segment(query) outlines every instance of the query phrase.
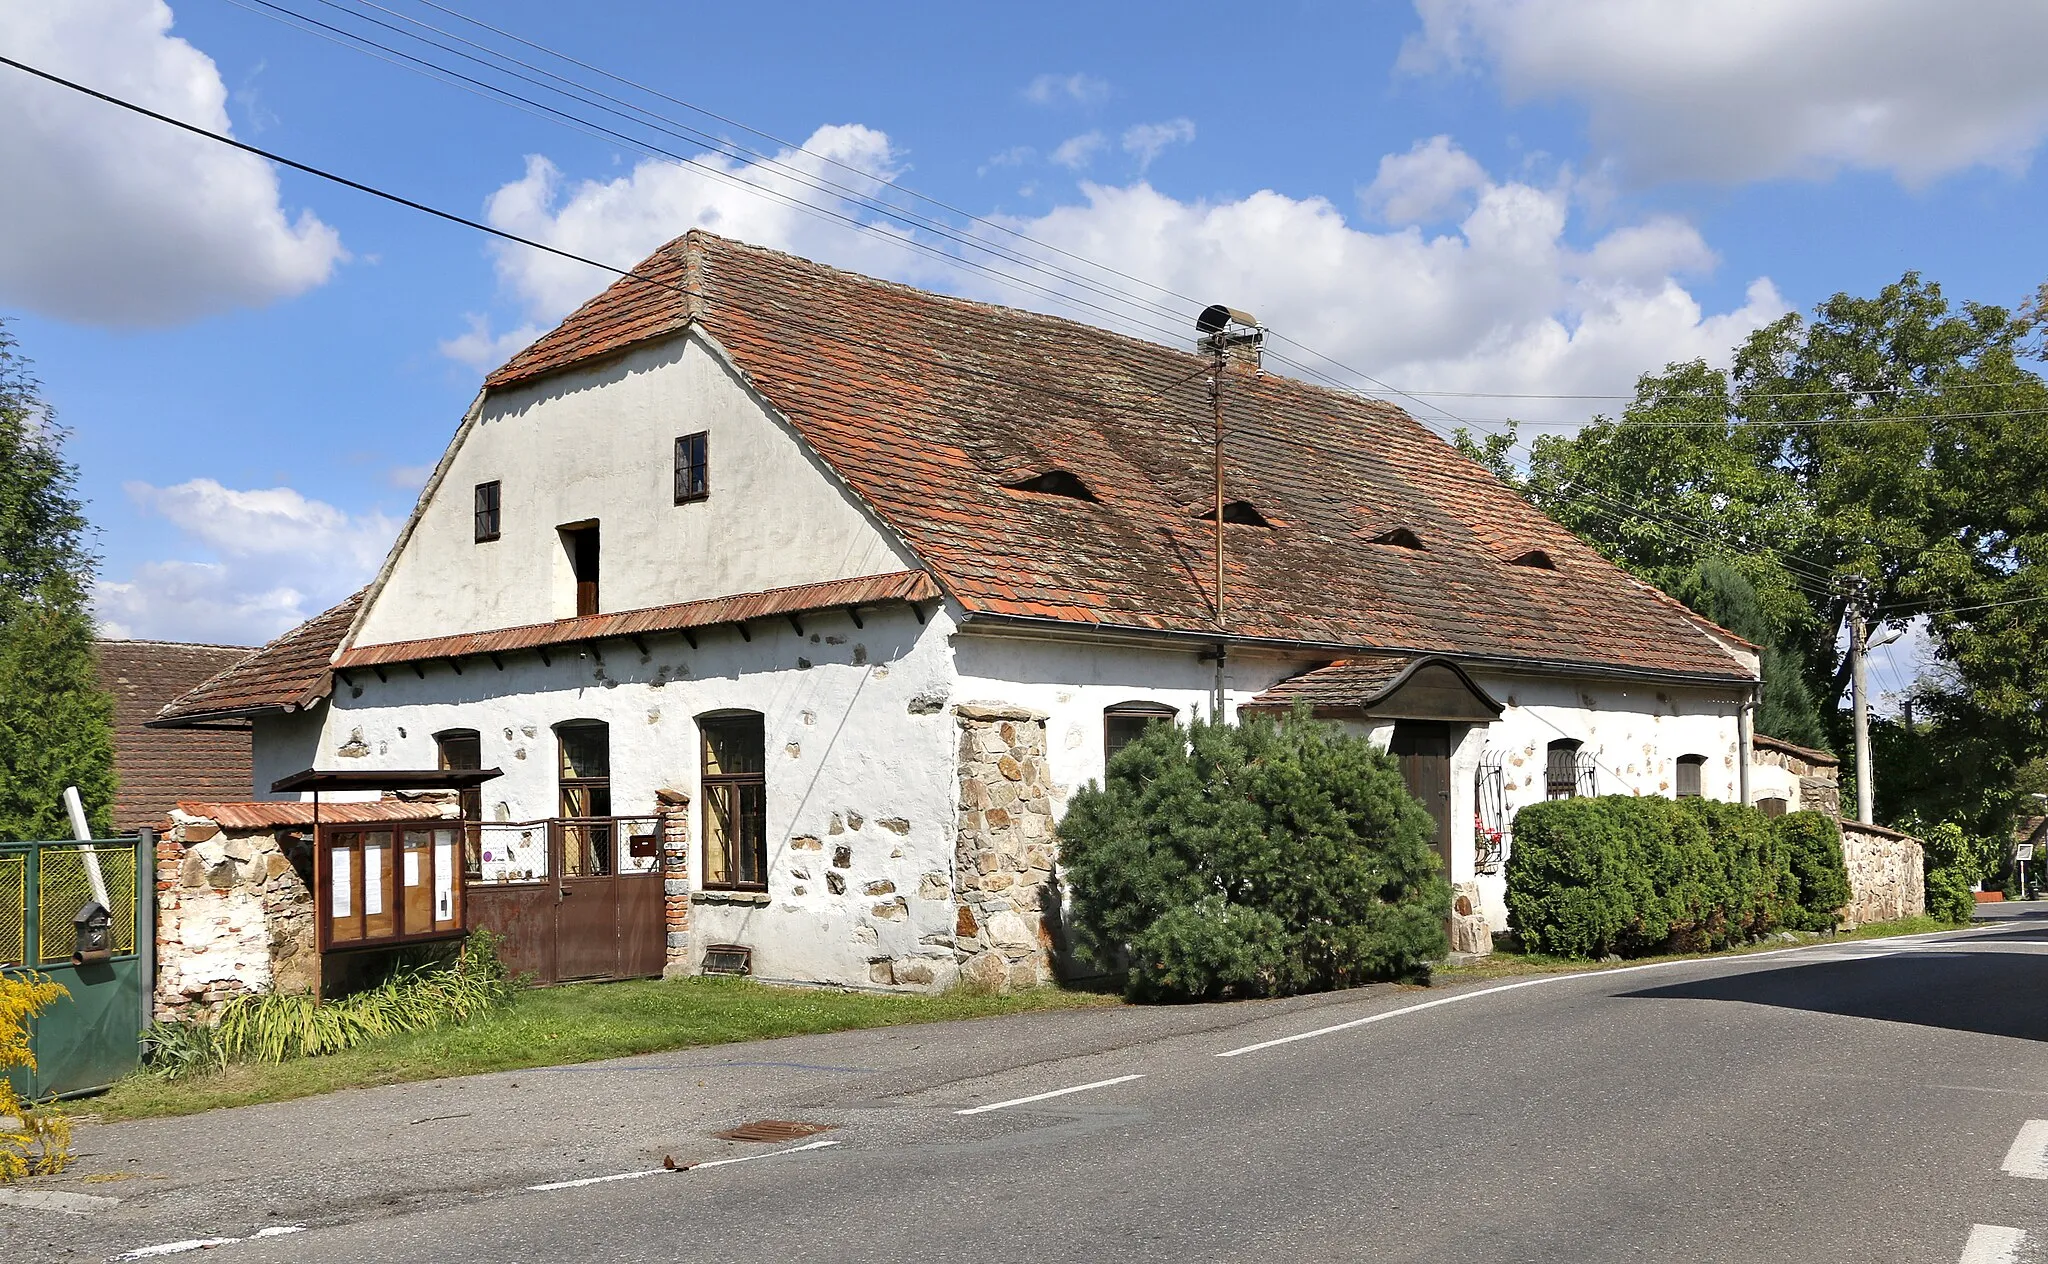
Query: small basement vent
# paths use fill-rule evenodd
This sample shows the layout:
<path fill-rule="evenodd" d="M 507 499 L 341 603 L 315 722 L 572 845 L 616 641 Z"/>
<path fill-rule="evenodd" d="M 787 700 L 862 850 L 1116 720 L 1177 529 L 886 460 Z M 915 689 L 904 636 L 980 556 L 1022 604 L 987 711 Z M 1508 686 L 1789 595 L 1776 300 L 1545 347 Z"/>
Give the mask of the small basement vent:
<path fill-rule="evenodd" d="M 1094 503 L 1098 499 L 1089 487 L 1076 475 L 1063 469 L 1054 469 L 1033 477 L 1004 484 L 1007 489 L 1033 494 L 1065 497 Z"/>
<path fill-rule="evenodd" d="M 819 1133 L 835 1129 L 837 1125 L 785 1120 L 758 1120 L 712 1134 L 719 1139 L 742 1142 L 771 1143 L 793 1141 Z"/>
<path fill-rule="evenodd" d="M 1420 551 L 1424 549 L 1423 541 L 1416 532 L 1406 527 L 1396 527 L 1373 537 L 1371 542 Z"/>
<path fill-rule="evenodd" d="M 703 971 L 708 974 L 747 975 L 751 974 L 751 947 L 729 944 L 707 945 L 702 965 Z"/>
<path fill-rule="evenodd" d="M 1541 549 L 1531 549 L 1510 559 L 1511 565 L 1551 570 L 1556 570 L 1556 565 L 1550 554 Z"/>

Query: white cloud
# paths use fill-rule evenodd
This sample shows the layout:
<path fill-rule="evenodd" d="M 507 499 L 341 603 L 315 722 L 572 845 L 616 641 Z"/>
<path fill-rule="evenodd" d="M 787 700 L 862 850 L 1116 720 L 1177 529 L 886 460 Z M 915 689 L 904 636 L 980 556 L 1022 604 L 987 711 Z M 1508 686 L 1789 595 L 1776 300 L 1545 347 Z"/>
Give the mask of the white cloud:
<path fill-rule="evenodd" d="M 1093 159 L 1108 143 L 1101 131 L 1091 131 L 1067 139 L 1054 149 L 1050 156 L 1052 162 L 1073 170 L 1079 170 L 1089 165 Z"/>
<path fill-rule="evenodd" d="M 0 303 L 78 322 L 126 326 L 171 324 L 235 307 L 258 306 L 319 286 L 346 256 L 335 231 L 306 210 L 292 218 L 280 204 L 277 177 L 266 162 L 7 68 L 0 78 L 0 166 L 7 188 L 0 244 Z M 170 32 L 172 12 L 161 0 L 68 0 L 61 4 L 0 4 L 0 44 L 10 56 L 217 132 L 230 132 L 226 89 L 213 60 Z"/>
<path fill-rule="evenodd" d="M 1407 153 L 1382 156 L 1374 182 L 1363 192 L 1363 201 L 1391 225 L 1430 224 L 1448 215 L 1460 216 L 1470 207 L 1470 195 L 1489 184 L 1487 174 L 1477 161 L 1453 144 L 1448 136 L 1440 135 L 1417 143 Z"/>
<path fill-rule="evenodd" d="M 2040 49 L 2048 43 L 2048 8 L 2034 0 L 1984 0 L 1964 7 L 1910 0 L 1416 0 L 1424 28 L 1403 50 L 1402 66 L 1418 73 L 1483 65 L 1494 70 L 1512 101 L 1571 99 L 1586 108 L 1595 144 L 1622 160 L 1633 179 L 1694 178 L 1733 182 L 1776 176 L 1822 176 L 1844 168 L 1881 170 L 1914 184 L 1971 166 L 2021 169 L 2048 131 L 2048 77 L 2040 73 Z"/>
<path fill-rule="evenodd" d="M 1691 225 L 1669 216 L 1622 223 L 1589 238 L 1572 227 L 1580 184 L 1565 178 L 1548 187 L 1492 177 L 1449 142 L 1429 141 L 1408 154 L 1451 174 L 1461 205 L 1455 220 L 1430 233 L 1412 224 L 1381 230 L 1350 223 L 1332 201 L 1263 192 L 1228 201 L 1181 201 L 1140 181 L 1124 187 L 1084 182 L 1080 198 L 1035 217 L 1005 217 L 999 222 L 1049 245 L 1187 294 L 1256 312 L 1274 330 L 1387 382 L 1413 390 L 1557 394 L 1627 393 L 1640 373 L 1697 356 L 1724 364 L 1740 339 L 1787 309 L 1768 279 L 1757 278 L 1728 310 L 1706 311 L 1683 280 L 1714 267 L 1714 253 Z M 873 275 L 1102 322 L 1103 312 L 1061 304 L 909 251 L 885 237 L 816 221 L 667 165 L 644 164 L 619 181 L 570 184 L 542 158 L 491 202 L 494 223 L 602 258 L 632 261 L 694 224 Z M 537 321 L 559 317 L 608 281 L 600 274 L 512 248 L 500 258 L 507 284 Z M 1145 337 L 1188 345 L 1194 312 L 1133 315 L 1124 328 Z M 1582 418 L 1591 410 L 1581 401 L 1513 401 L 1513 414 L 1536 425 Z M 835 135 L 888 171 L 889 140 L 866 129 L 825 129 L 809 143 L 814 149 Z M 1417 178 L 1413 163 L 1380 189 L 1413 209 L 1430 200 L 1417 191 L 1446 186 Z M 1502 401 L 1444 399 L 1444 406 L 1485 426 L 1509 410 Z M 1315 364 L 1300 348 L 1275 340 L 1276 354 Z M 1404 400 L 1425 422 L 1448 427 L 1447 418 Z M 1019 241 L 983 228 L 1004 249 Z M 1128 280 L 1103 277 L 1114 289 L 1131 290 Z M 1276 372 L 1303 373 L 1274 359 Z"/>
<path fill-rule="evenodd" d="M 791 173 L 800 172 L 870 194 L 881 193 L 896 173 L 896 159 L 885 134 L 856 124 L 818 128 L 798 151 L 782 150 L 774 168 L 709 157 L 696 167 L 655 159 L 639 162 L 628 175 L 609 180 L 568 181 L 547 157 L 529 156 L 524 176 L 499 188 L 487 202 L 487 218 L 494 226 L 587 257 L 630 268 L 664 243 L 696 227 L 864 271 L 903 277 L 910 256 L 897 229 L 864 231 L 777 198 L 821 203 L 820 194 Z M 495 246 L 500 283 L 518 300 L 533 328 L 552 324 L 615 277 L 593 268 L 518 245 Z M 444 354 L 480 366 L 530 340 L 525 329 L 494 336 L 489 323 L 472 315 L 469 330 L 442 343 Z M 860 217 L 862 208 L 848 199 L 827 208 L 839 214 Z"/>
<path fill-rule="evenodd" d="M 1111 90 L 1108 81 L 1084 73 L 1062 74 L 1044 73 L 1035 77 L 1023 91 L 1024 98 L 1030 103 L 1043 106 L 1063 104 L 1095 105 L 1107 100 Z"/>
<path fill-rule="evenodd" d="M 432 465 L 393 466 L 385 472 L 385 480 L 393 488 L 404 491 L 416 492 L 422 489 L 436 467 Z"/>
<path fill-rule="evenodd" d="M 1036 148 L 1028 145 L 1017 145 L 990 156 L 984 163 L 977 167 L 976 174 L 980 176 L 993 169 L 1023 165 L 1036 160 Z"/>
<path fill-rule="evenodd" d="M 1147 169 L 1162 151 L 1172 145 L 1192 142 L 1196 134 L 1195 124 L 1184 116 L 1163 122 L 1136 124 L 1122 133 L 1121 142 L 1124 151 L 1137 157 L 1141 171 Z"/>
<path fill-rule="evenodd" d="M 485 374 L 503 363 L 546 331 L 533 322 L 527 322 L 500 334 L 492 332 L 489 316 L 470 312 L 465 318 L 469 327 L 466 332 L 438 343 L 439 351 L 447 357 Z"/>
<path fill-rule="evenodd" d="M 356 590 L 375 573 L 396 534 L 399 523 L 379 513 L 354 515 L 285 487 L 239 491 L 203 477 L 165 488 L 133 481 L 125 489 L 142 511 L 165 519 L 199 558 L 157 560 L 139 564 L 125 581 L 102 581 L 95 587 L 95 609 L 105 635 L 260 644 Z"/>

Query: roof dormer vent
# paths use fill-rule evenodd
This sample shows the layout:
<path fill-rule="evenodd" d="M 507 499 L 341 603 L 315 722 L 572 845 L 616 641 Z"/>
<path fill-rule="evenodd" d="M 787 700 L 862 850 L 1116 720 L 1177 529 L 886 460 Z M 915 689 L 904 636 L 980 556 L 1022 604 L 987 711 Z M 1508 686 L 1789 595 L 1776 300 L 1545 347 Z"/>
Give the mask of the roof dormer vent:
<path fill-rule="evenodd" d="M 1528 550 L 1510 559 L 1510 565 L 1550 570 L 1556 570 L 1555 562 L 1549 553 L 1541 548 Z"/>
<path fill-rule="evenodd" d="M 1397 527 L 1372 537 L 1371 542 L 1419 551 L 1424 550 L 1424 544 L 1417 533 L 1406 527 Z"/>
<path fill-rule="evenodd" d="M 1273 528 L 1273 523 L 1267 518 L 1249 501 L 1240 499 L 1224 503 L 1221 520 L 1227 525 L 1240 525 Z M 1214 509 L 1204 509 L 1196 514 L 1198 520 L 1212 522 L 1217 518 Z"/>
<path fill-rule="evenodd" d="M 1052 469 L 1036 476 L 1003 484 L 1007 489 L 1037 495 L 1057 496 L 1095 503 L 1098 499 L 1089 487 L 1076 475 L 1064 469 Z"/>

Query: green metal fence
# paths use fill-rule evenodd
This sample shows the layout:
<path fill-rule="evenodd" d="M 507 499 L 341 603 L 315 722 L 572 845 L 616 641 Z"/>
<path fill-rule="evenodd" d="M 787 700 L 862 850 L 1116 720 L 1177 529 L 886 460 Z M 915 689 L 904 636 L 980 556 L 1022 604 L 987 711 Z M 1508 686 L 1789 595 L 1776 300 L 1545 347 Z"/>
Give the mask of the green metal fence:
<path fill-rule="evenodd" d="M 145 835 L 111 840 L 0 843 L 0 971 L 41 973 L 69 991 L 34 1021 L 30 1044 L 39 1065 L 35 1072 L 17 1067 L 6 1072 L 25 1098 L 75 1093 L 105 1086 L 137 1066 L 154 984 L 154 838 Z M 96 866 L 107 891 L 110 960 L 75 964 L 76 917 L 95 898 L 90 869 Z"/>

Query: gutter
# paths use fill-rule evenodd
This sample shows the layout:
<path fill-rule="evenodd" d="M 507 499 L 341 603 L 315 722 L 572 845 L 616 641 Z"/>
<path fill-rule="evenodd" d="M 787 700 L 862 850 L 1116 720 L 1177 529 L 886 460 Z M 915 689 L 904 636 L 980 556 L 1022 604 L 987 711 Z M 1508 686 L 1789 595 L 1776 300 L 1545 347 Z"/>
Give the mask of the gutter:
<path fill-rule="evenodd" d="M 1218 644 L 1301 653 L 1439 656 L 1465 664 L 1571 676 L 1609 676 L 1627 679 L 1755 687 L 1756 677 L 1590 663 L 1574 660 L 1474 654 L 1439 649 L 1245 636 L 1216 631 L 1200 632 L 1103 623 L 1083 624 L 1041 616 L 969 614 L 960 626 L 963 632 L 985 626 L 991 635 L 1005 633 L 1071 638 L 1094 630 L 1110 641 L 1157 640 L 1211 653 Z"/>

